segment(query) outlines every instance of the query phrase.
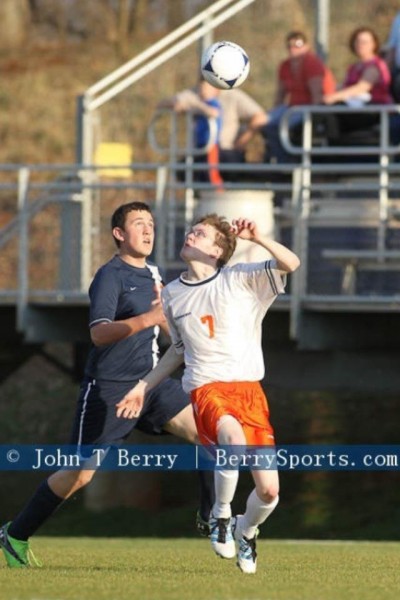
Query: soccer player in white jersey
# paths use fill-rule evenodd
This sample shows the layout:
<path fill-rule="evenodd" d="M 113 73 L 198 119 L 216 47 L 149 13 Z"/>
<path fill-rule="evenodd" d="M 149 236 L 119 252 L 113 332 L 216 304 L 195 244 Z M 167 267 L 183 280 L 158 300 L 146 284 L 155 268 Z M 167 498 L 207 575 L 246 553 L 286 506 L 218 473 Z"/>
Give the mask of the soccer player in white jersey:
<path fill-rule="evenodd" d="M 117 405 L 117 417 L 133 418 L 141 410 L 145 392 L 152 388 L 184 361 L 183 389 L 190 393 L 200 440 L 205 445 L 216 444 L 233 446 L 274 446 L 274 432 L 269 420 L 269 412 L 267 400 L 259 382 L 264 377 L 264 365 L 261 342 L 261 324 L 267 311 L 279 293 L 283 293 L 286 274 L 295 271 L 300 263 L 298 257 L 289 249 L 275 241 L 262 237 L 255 223 L 243 218 L 235 219 L 231 225 L 222 217 L 212 214 L 199 219 L 187 233 L 181 255 L 188 268 L 186 272 L 165 287 L 162 292 L 163 308 L 170 327 L 173 344 L 152 372 L 147 374 Z M 238 482 L 239 471 L 234 469 L 215 471 L 215 485 L 216 499 L 210 518 L 212 548 L 222 558 L 234 558 L 238 541 L 237 565 L 244 573 L 256 573 L 256 537 L 258 529 L 278 504 L 279 481 L 277 470 L 252 470 L 255 488 L 249 495 L 244 514 L 232 518 L 231 505 Z M 225 266 L 234 252 L 237 237 L 262 246 L 271 254 L 273 259 L 258 263 L 237 264 L 231 268 Z"/>

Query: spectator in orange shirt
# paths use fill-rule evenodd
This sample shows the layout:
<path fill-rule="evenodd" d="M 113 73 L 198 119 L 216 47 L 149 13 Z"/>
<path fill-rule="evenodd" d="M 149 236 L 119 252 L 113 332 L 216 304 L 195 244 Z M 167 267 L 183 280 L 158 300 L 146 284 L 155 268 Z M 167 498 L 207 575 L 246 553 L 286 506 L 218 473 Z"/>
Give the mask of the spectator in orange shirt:
<path fill-rule="evenodd" d="M 268 114 L 268 123 L 262 130 L 267 139 L 267 162 L 292 162 L 293 157 L 284 150 L 280 141 L 279 128 L 281 119 L 288 107 L 302 105 L 322 104 L 324 95 L 335 92 L 335 80 L 332 73 L 318 56 L 311 50 L 305 34 L 299 31 L 292 31 L 286 35 L 286 44 L 289 57 L 281 63 L 278 69 L 278 83 L 275 98 L 274 107 Z M 302 122 L 302 116 L 298 112 L 290 120 L 290 129 Z"/>

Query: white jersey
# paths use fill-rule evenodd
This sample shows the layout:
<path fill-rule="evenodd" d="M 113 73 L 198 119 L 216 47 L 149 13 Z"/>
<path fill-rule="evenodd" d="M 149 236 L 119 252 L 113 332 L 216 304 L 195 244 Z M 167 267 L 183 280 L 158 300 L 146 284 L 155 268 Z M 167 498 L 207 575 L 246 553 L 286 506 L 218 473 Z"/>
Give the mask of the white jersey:
<path fill-rule="evenodd" d="M 182 383 L 184 390 L 188 392 L 210 382 L 245 381 L 260 381 L 264 375 L 264 363 L 261 342 L 261 326 L 263 318 L 278 294 L 284 292 L 285 278 L 276 267 L 276 260 L 269 260 L 265 262 L 240 264 L 218 270 L 209 278 L 195 282 L 189 282 L 182 276 L 169 284 L 162 290 L 162 302 L 170 329 L 173 344 L 178 353 L 184 353 L 185 367 Z"/>

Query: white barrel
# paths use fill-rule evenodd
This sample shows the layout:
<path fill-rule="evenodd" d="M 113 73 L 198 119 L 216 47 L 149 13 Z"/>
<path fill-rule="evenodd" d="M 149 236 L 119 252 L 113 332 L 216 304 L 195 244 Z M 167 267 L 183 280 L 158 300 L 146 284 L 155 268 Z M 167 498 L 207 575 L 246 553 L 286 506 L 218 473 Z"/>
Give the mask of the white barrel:
<path fill-rule="evenodd" d="M 202 191 L 195 204 L 194 213 L 195 218 L 211 213 L 226 217 L 228 221 L 241 217 L 247 218 L 256 222 L 259 230 L 262 235 L 270 238 L 274 238 L 274 227 L 273 192 L 266 190 L 230 190 L 217 192 Z M 254 243 L 238 239 L 236 251 L 229 262 L 230 265 L 242 262 L 256 262 L 265 260 L 271 256 L 267 251 Z"/>

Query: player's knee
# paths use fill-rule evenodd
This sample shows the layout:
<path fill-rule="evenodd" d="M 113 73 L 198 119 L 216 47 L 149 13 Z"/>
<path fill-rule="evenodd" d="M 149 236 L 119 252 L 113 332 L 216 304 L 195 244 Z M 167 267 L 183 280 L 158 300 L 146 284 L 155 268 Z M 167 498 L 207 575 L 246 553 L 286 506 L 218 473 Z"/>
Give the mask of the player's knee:
<path fill-rule="evenodd" d="M 277 504 L 279 497 L 279 484 L 275 484 L 264 485 L 266 486 L 257 487 L 257 494 L 261 501 L 266 504 L 270 504 L 276 502 Z"/>
<path fill-rule="evenodd" d="M 223 445 L 234 446 L 246 446 L 246 439 L 242 431 L 237 430 L 228 431 L 226 430 L 222 432 L 218 432 L 218 443 Z"/>
<path fill-rule="evenodd" d="M 79 489 L 84 487 L 90 483 L 93 478 L 95 472 L 93 471 L 79 471 L 78 473 L 77 471 L 77 476 L 75 481 L 75 485 L 76 489 Z"/>
<path fill-rule="evenodd" d="M 82 488 L 86 486 L 92 479 L 95 471 L 84 470 L 82 471 L 74 471 L 70 472 L 68 484 L 69 484 L 69 493 L 73 493 Z"/>
<path fill-rule="evenodd" d="M 59 470 L 51 475 L 48 480 L 49 487 L 55 494 L 62 498 L 66 499 L 90 482 L 93 476 L 95 471 L 85 470 L 81 471 L 75 470 Z"/>

